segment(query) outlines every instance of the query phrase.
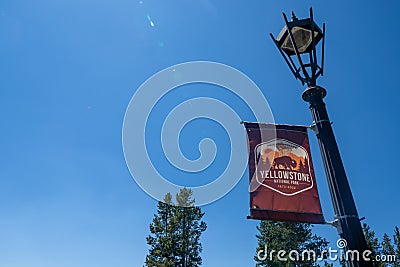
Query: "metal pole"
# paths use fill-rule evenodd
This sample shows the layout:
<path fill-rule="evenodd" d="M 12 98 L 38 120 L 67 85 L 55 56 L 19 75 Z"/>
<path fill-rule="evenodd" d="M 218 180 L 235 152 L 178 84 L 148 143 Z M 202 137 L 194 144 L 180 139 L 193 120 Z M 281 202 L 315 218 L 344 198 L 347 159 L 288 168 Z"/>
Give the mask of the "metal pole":
<path fill-rule="evenodd" d="M 351 253 L 345 253 L 351 257 L 347 259 L 347 265 L 353 267 L 366 267 L 373 266 L 371 261 L 364 261 L 363 252 L 367 250 L 367 244 L 364 236 L 356 207 L 343 165 L 339 151 L 323 99 L 326 95 L 326 90 L 318 86 L 309 86 L 302 95 L 304 101 L 310 103 L 310 107 L 315 127 L 315 133 L 317 137 L 327 178 L 329 188 L 334 209 L 338 232 L 341 238 L 345 239 L 347 242 L 346 252 L 350 250 L 357 250 L 359 253 L 359 261 L 356 257 L 352 260 Z M 372 255 L 365 255 L 370 257 Z"/>

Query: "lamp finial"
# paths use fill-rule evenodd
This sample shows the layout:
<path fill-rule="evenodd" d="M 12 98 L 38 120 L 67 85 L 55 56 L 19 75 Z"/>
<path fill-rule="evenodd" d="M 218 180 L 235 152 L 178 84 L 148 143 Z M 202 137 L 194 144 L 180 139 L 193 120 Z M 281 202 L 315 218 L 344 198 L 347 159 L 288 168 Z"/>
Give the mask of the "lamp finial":
<path fill-rule="evenodd" d="M 291 13 L 292 17 L 292 21 L 298 20 L 298 19 L 295 14 L 293 10 Z"/>

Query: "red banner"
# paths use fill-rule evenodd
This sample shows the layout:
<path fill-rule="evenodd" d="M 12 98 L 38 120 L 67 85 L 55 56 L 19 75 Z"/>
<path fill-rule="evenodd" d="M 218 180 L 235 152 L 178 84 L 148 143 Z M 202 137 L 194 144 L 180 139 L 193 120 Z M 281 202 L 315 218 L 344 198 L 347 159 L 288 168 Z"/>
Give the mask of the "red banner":
<path fill-rule="evenodd" d="M 249 218 L 261 220 L 290 221 L 312 223 L 317 224 L 324 223 L 324 219 L 321 208 L 312 162 L 307 131 L 307 127 L 301 126 L 281 125 L 277 125 L 253 123 L 244 123 L 247 132 L 249 148 L 250 198 L 250 214 Z"/>

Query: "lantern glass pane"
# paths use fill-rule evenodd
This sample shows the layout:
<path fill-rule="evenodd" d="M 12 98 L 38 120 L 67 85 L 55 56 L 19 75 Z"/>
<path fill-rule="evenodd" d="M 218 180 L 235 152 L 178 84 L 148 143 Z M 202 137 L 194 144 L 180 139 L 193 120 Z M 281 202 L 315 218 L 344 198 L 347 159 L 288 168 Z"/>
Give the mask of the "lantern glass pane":
<path fill-rule="evenodd" d="M 299 53 L 304 53 L 312 43 L 312 37 L 311 30 L 305 29 L 304 28 L 296 26 L 292 28 L 292 32 L 294 39 L 296 45 Z M 294 49 L 289 35 L 288 34 L 284 41 L 281 48 L 284 50 L 288 50 L 294 52 Z M 314 32 L 314 37 L 316 37 L 318 32 Z"/>

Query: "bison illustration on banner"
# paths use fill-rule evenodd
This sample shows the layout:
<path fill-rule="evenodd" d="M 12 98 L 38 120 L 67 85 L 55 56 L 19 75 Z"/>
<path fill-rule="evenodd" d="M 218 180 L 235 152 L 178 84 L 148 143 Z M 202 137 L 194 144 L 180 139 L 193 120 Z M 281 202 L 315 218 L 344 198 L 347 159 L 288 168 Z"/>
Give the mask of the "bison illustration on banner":
<path fill-rule="evenodd" d="M 288 168 L 291 170 L 297 166 L 297 165 L 296 161 L 291 158 L 292 157 L 287 156 L 283 156 L 274 159 L 273 168 L 276 169 L 278 165 L 278 168 L 280 169 L 279 165 L 280 166 L 282 166 L 286 168 L 286 169 Z"/>

